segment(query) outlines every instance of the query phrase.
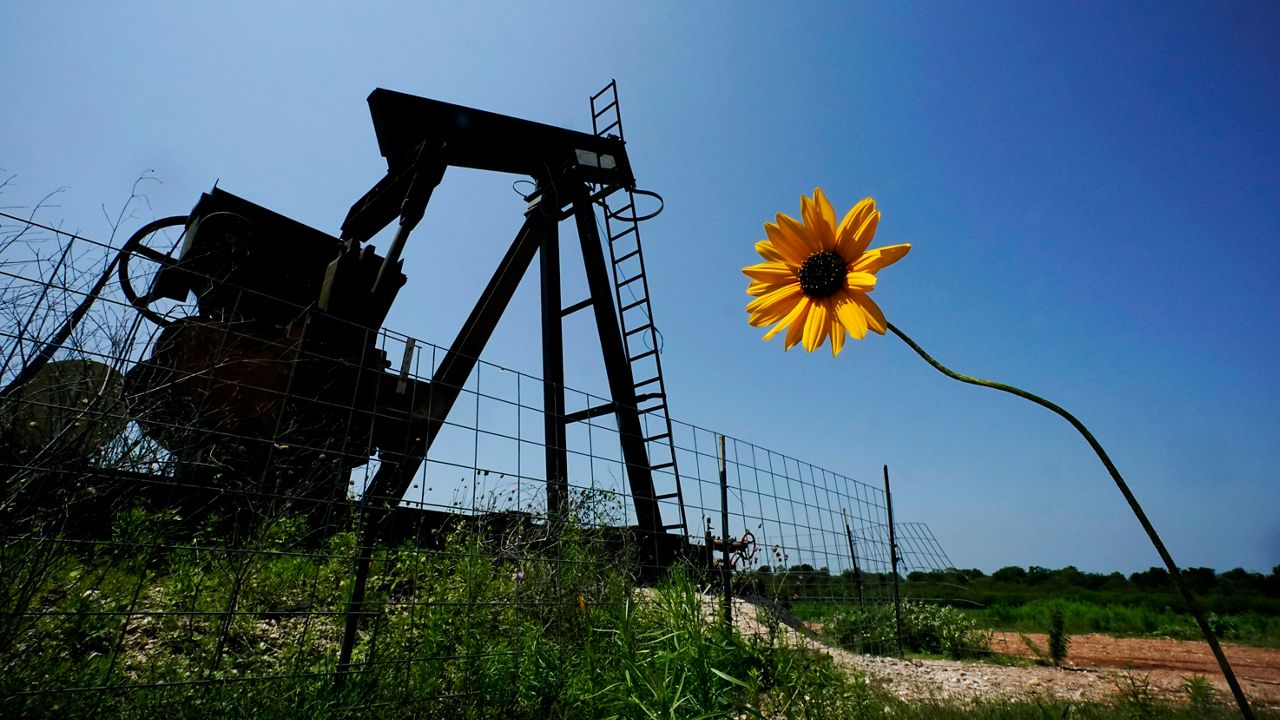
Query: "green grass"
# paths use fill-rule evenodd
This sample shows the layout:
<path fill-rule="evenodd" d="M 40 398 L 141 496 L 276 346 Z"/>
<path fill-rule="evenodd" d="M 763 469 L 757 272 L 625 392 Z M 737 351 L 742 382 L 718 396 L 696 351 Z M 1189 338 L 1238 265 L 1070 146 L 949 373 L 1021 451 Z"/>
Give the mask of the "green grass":
<path fill-rule="evenodd" d="M 295 518 L 279 518 L 233 549 L 211 528 L 183 531 L 172 516 L 129 511 L 119 517 L 113 542 L 86 546 L 14 537 L 0 546 L 0 718 L 344 718 L 358 715 L 385 718 L 792 718 L 1196 718 L 1233 717 L 1229 709 L 1208 702 L 1201 686 L 1187 689 L 1196 706 L 1163 704 L 1137 690 L 1114 705 L 1008 702 L 944 705 L 901 702 L 780 631 L 747 638 L 716 620 L 715 601 L 699 588 L 695 573 L 678 568 L 654 588 L 636 588 L 630 557 L 571 523 L 550 534 L 543 528 L 456 532 L 437 549 L 398 547 L 376 553 L 369 584 L 369 619 L 359 629 L 351 675 L 340 688 L 334 681 L 355 549 L 350 532 L 308 545 L 306 524 Z M 907 604 L 908 621 L 923 651 L 958 656 L 975 626 L 955 609 Z M 831 621 L 831 631 L 848 643 L 885 618 L 845 615 Z"/>
<path fill-rule="evenodd" d="M 268 525 L 237 550 L 206 533 L 175 534 L 173 518 L 128 511 L 118 519 L 115 542 L 47 553 L 51 541 L 11 539 L 2 548 L 5 624 L 0 637 L 0 716 L 32 718 L 112 717 L 131 718 L 349 717 L 357 711 L 387 718 L 686 718 L 735 716 L 798 718 L 853 717 L 871 690 L 836 668 L 829 657 L 786 641 L 784 635 L 749 639 L 717 622 L 691 574 L 678 569 L 654 589 L 637 590 L 628 558 L 577 528 L 457 532 L 438 549 L 399 548 L 377 552 L 369 582 L 371 619 L 360 628 L 352 673 L 340 689 L 334 682 L 355 546 L 351 533 L 335 535 L 318 548 L 302 545 L 305 525 L 290 517 Z"/>

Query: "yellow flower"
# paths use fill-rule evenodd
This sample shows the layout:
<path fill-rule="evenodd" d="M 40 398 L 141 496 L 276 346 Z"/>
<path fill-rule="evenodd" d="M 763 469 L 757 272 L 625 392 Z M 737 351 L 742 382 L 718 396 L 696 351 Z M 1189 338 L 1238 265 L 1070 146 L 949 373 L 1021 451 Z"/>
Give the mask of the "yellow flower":
<path fill-rule="evenodd" d="M 856 339 L 864 338 L 868 329 L 884 335 L 887 325 L 883 313 L 867 294 L 875 288 L 878 271 L 904 257 L 910 249 L 910 244 L 897 244 L 868 251 L 881 215 L 870 197 L 855 205 L 837 225 L 834 210 L 821 188 L 815 189 L 812 199 L 801 195 L 802 223 L 780 212 L 775 223 L 764 223 L 768 239 L 756 243 L 755 249 L 767 261 L 742 269 L 751 280 L 747 293 L 755 297 L 746 307 L 751 325 L 757 327 L 775 324 L 764 336 L 765 341 L 787 328 L 784 350 L 801 343 L 807 352 L 815 350 L 830 338 L 834 357 L 842 350 L 846 331 Z"/>

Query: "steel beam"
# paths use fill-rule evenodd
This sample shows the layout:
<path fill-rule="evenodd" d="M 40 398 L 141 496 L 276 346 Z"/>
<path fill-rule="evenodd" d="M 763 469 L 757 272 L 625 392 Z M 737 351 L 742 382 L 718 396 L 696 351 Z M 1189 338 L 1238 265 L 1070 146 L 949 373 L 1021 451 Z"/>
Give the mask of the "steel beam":
<path fill-rule="evenodd" d="M 648 533 L 661 533 L 661 518 L 655 492 L 647 449 L 637 408 L 634 379 L 627 356 L 613 299 L 613 289 L 588 190 L 582 185 L 573 201 L 573 209 L 580 241 L 585 271 L 593 306 L 611 396 L 616 406 L 616 416 L 623 458 L 626 465 L 639 528 Z"/>
<path fill-rule="evenodd" d="M 393 506 L 400 501 L 425 457 L 427 450 L 440 430 L 518 286 L 528 269 L 545 233 L 554 226 L 554 221 L 547 220 L 536 207 L 527 214 L 524 223 L 432 378 L 430 410 L 427 417 L 412 423 L 403 452 L 382 451 L 382 463 L 364 495 L 377 503 Z"/>
<path fill-rule="evenodd" d="M 541 287 L 544 445 L 548 519 L 562 517 L 568 493 L 564 374 L 564 362 L 560 260 L 558 222 L 548 222 L 542 235 L 539 253 Z"/>

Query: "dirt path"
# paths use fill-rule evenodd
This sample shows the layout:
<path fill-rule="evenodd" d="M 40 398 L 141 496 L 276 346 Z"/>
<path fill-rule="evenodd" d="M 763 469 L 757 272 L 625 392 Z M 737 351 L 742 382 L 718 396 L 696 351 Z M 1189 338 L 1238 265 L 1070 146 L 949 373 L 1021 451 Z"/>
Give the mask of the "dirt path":
<path fill-rule="evenodd" d="M 863 672 L 871 682 L 907 701 L 938 700 L 950 701 L 1032 699 L 1053 699 L 1094 702 L 1112 702 L 1136 691 L 1164 699 L 1184 703 L 1187 697 L 1182 684 L 1189 678 L 1200 674 L 1217 689 L 1222 703 L 1234 702 L 1209 648 L 1204 643 L 1152 638 L 1115 638 L 1103 635 L 1072 636 L 1065 668 L 940 660 L 906 660 L 857 654 L 818 642 L 811 623 L 807 633 L 782 626 L 781 632 L 795 642 L 807 643 L 832 656 L 839 666 Z M 1256 708 L 1280 708 L 1280 651 L 1228 644 L 1223 647 L 1252 705 Z M 735 598 L 734 622 L 745 635 L 766 635 L 768 611 Z M 992 650 L 1003 655 L 1035 658 L 1017 633 L 993 633 Z M 712 619 L 719 601 L 709 596 L 705 609 Z M 1046 647 L 1046 635 L 1027 635 L 1040 648 Z"/>
<path fill-rule="evenodd" d="M 1147 638 L 1114 638 L 1103 634 L 1072 636 L 1067 657 L 1067 665 L 1080 668 L 1130 670 L 1136 674 L 1149 675 L 1153 684 L 1178 686 L 1185 678 L 1201 674 L 1226 693 L 1227 688 L 1216 661 L 1205 642 Z M 1227 643 L 1222 646 L 1248 698 L 1271 704 L 1280 703 L 1280 650 L 1261 649 Z M 1004 654 L 1033 657 L 1032 653 L 1017 633 L 994 633 L 993 650 Z M 1046 647 L 1047 637 L 1040 634 L 1028 634 L 1029 638 L 1040 648 Z"/>
<path fill-rule="evenodd" d="M 857 655 L 839 650 L 828 650 L 841 665 L 861 670 L 876 683 L 906 700 L 938 699 L 943 700 L 1042 698 L 1106 702 L 1130 692 L 1149 692 L 1166 700 L 1185 701 L 1182 683 L 1191 676 L 1202 675 L 1218 689 L 1222 702 L 1231 702 L 1231 696 L 1209 649 L 1201 643 L 1174 640 L 1113 638 L 1101 635 L 1073 636 L 1066 668 L 929 660 L 913 661 Z M 1224 648 L 1252 704 L 1258 707 L 1280 707 L 1280 651 L 1229 645 Z M 1016 633 L 996 633 L 992 649 L 1009 655 L 1035 657 Z M 1046 636 L 1029 635 L 1043 648 Z"/>

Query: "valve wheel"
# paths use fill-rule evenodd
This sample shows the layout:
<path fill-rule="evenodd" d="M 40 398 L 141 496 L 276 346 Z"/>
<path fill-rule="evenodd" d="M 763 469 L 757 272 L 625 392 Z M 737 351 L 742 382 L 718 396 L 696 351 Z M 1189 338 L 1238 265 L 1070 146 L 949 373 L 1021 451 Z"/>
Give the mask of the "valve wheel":
<path fill-rule="evenodd" d="M 132 235 L 121 248 L 118 269 L 118 278 L 122 292 L 131 305 L 143 316 L 157 325 L 164 327 L 171 325 L 173 321 L 157 312 L 149 306 L 161 297 L 150 290 L 141 296 L 135 291 L 129 271 L 130 262 L 136 256 L 157 264 L 162 269 L 176 266 L 177 262 L 171 255 L 173 250 L 166 254 L 147 246 L 143 242 L 147 237 L 164 228 L 187 224 L 187 215 L 166 217 L 146 224 Z"/>

